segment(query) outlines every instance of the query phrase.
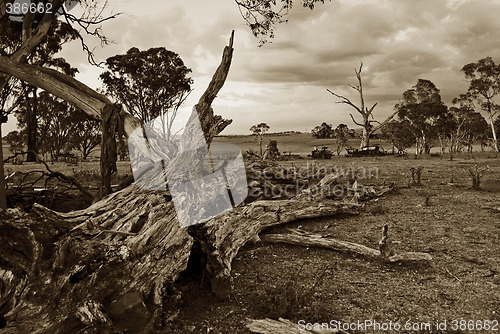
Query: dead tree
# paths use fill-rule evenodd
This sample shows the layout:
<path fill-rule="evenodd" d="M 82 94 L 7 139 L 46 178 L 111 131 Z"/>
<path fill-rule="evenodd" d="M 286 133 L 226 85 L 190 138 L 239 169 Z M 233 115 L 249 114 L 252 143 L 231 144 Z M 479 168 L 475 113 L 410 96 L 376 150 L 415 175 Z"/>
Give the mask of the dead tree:
<path fill-rule="evenodd" d="M 29 214 L 16 209 L 0 212 L 0 281 L 2 286 L 0 300 L 0 319 L 5 333 L 74 333 L 83 331 L 104 333 L 121 331 L 134 332 L 147 332 L 160 327 L 164 301 L 172 297 L 171 286 L 186 268 L 194 244 L 199 245 L 206 259 L 205 271 L 214 291 L 220 296 L 227 296 L 231 290 L 231 263 L 240 248 L 248 242 L 258 240 L 258 233 L 267 227 L 300 219 L 358 212 L 360 205 L 339 203 L 322 199 L 306 201 L 298 200 L 257 201 L 236 208 L 204 223 L 187 228 L 181 228 L 169 192 L 142 190 L 133 184 L 120 191 L 109 195 L 84 210 L 61 214 L 35 204 Z M 108 108 L 118 112 L 118 122 L 127 136 L 141 125 L 133 116 L 116 107 L 105 97 L 72 78 L 53 70 L 22 64 L 0 56 L 0 71 L 15 76 L 70 102 L 94 117 L 101 118 Z M 198 102 L 196 109 L 207 143 L 231 122 L 213 113 L 211 104 L 226 79 L 232 57 L 233 35 L 225 48 L 221 61 L 207 89 Z M 186 171 L 193 162 L 185 159 Z"/>
<path fill-rule="evenodd" d="M 349 99 L 332 91 L 329 89 L 326 90 L 336 97 L 342 99 L 336 103 L 341 103 L 349 105 L 353 108 L 361 115 L 362 119 L 361 123 L 356 121 L 356 120 L 352 114 L 350 114 L 352 121 L 357 125 L 363 128 L 362 138 L 360 148 L 365 146 L 369 146 L 370 136 L 375 132 L 385 126 L 395 115 L 396 111 L 384 121 L 381 123 L 375 120 L 372 113 L 377 104 L 376 102 L 371 108 L 365 107 L 365 102 L 363 90 L 361 74 L 363 63 L 361 63 L 359 69 L 355 69 L 355 73 L 358 81 L 358 85 L 356 86 L 349 85 L 350 87 L 358 92 L 360 96 L 360 102 L 359 106 L 350 101 Z M 372 123 L 378 123 L 378 126 L 373 126 Z"/>

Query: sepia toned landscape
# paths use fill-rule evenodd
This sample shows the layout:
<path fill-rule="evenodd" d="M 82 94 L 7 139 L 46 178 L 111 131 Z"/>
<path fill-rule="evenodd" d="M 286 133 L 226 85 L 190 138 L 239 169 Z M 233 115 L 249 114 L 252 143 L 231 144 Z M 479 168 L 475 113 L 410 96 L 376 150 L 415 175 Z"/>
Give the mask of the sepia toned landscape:
<path fill-rule="evenodd" d="M 469 333 L 495 333 L 500 330 L 500 174 L 498 138 L 500 131 L 500 64 L 498 24 L 495 19 L 500 7 L 495 1 L 450 0 L 441 2 L 282 0 L 215 1 L 211 4 L 151 1 L 150 8 L 135 1 L 15 1 L 0 1 L 0 139 L 0 333 Z"/>

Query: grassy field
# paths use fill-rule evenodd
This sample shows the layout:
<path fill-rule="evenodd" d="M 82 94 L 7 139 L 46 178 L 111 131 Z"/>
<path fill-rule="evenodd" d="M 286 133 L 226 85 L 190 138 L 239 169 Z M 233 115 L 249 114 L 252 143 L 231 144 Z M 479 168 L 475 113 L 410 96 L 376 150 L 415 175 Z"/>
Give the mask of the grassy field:
<path fill-rule="evenodd" d="M 243 326 L 247 318 L 283 317 L 295 322 L 302 320 L 306 323 L 323 323 L 332 321 L 353 322 L 370 320 L 382 323 L 417 323 L 421 327 L 414 333 L 465 333 L 474 331 L 453 329 L 453 320 L 500 321 L 500 164 L 497 154 L 490 152 L 476 152 L 472 157 L 468 154 L 458 155 L 452 162 L 446 157 L 427 156 L 420 158 L 391 156 L 362 158 L 335 157 L 330 160 L 299 159 L 279 163 L 283 165 L 334 167 L 338 170 L 371 170 L 371 177 L 357 179 L 361 184 L 371 185 L 395 182 L 398 190 L 368 203 L 361 214 L 356 216 L 339 216 L 299 221 L 274 228 L 275 233 L 292 227 L 376 248 L 382 226 L 388 224 L 391 238 L 399 242 L 396 246 L 397 251 L 420 251 L 430 253 L 433 257 L 432 264 L 424 266 L 390 265 L 377 261 L 318 248 L 259 243 L 244 246 L 233 264 L 234 292 L 230 300 L 215 300 L 199 276 L 182 276 L 175 286 L 182 294 L 182 298 L 170 307 L 180 309 L 180 313 L 172 320 L 165 319 L 168 333 L 251 333 Z M 309 135 L 265 137 L 264 143 L 273 138 L 277 138 L 280 151 L 289 151 L 305 155 L 314 146 L 326 145 L 333 148 L 332 140 L 315 140 Z M 85 162 L 73 167 L 61 162 L 52 166 L 54 170 L 68 173 L 91 185 L 98 181 L 88 175 L 98 174 L 99 162 Z M 245 150 L 249 148 L 259 149 L 255 137 L 221 137 L 216 140 L 235 143 Z M 484 169 L 480 190 L 472 190 L 468 169 L 477 165 Z M 422 187 L 409 186 L 410 167 L 423 166 Z M 40 165 L 26 163 L 22 165 L 6 164 L 7 171 L 41 169 Z M 128 162 L 120 162 L 116 182 L 130 172 Z M 437 331 L 436 321 L 447 321 L 447 330 Z M 381 332 L 368 327 L 366 333 Z"/>
<path fill-rule="evenodd" d="M 263 141 L 263 150 L 269 140 L 276 140 L 278 144 L 278 148 L 280 152 L 290 152 L 293 154 L 298 154 L 304 156 L 304 157 L 311 153 L 315 146 L 319 148 L 324 145 L 335 152 L 337 144 L 335 139 L 314 139 L 310 133 L 302 133 L 300 134 L 286 135 L 264 134 Z M 259 151 L 259 147 L 256 135 L 236 135 L 234 136 L 220 136 L 215 138 L 214 142 L 232 143 L 239 146 L 243 152 L 251 149 L 257 152 Z M 378 139 L 372 139 L 369 144 L 379 144 L 387 150 L 392 150 L 392 147 L 390 143 L 386 141 Z M 360 138 L 354 138 L 348 140 L 347 146 L 358 148 L 360 145 Z M 439 153 L 440 149 L 439 147 L 433 147 L 430 153 Z M 414 154 L 416 148 L 412 147 L 407 150 L 408 154 Z M 474 145 L 474 151 L 480 151 L 480 145 Z M 340 155 L 345 155 L 345 150 L 343 150 Z M 489 150 L 491 153 L 491 149 L 486 149 Z"/>
<path fill-rule="evenodd" d="M 280 152 L 292 152 L 292 154 L 299 154 L 305 156 L 311 152 L 316 145 L 319 148 L 324 145 L 330 147 L 328 148 L 334 151 L 337 145 L 334 139 L 314 139 L 311 134 L 307 133 L 301 133 L 303 134 L 282 135 L 265 134 L 263 138 L 263 149 L 269 140 L 276 140 L 278 144 L 278 148 Z M 231 143 L 239 146 L 243 152 L 251 149 L 257 152 L 259 151 L 259 146 L 255 135 L 249 135 L 247 136 L 223 136 L 214 138 L 214 142 L 218 142 Z M 352 139 L 348 141 L 348 146 L 359 147 L 360 139 Z M 373 144 L 381 142 L 374 139 Z"/>

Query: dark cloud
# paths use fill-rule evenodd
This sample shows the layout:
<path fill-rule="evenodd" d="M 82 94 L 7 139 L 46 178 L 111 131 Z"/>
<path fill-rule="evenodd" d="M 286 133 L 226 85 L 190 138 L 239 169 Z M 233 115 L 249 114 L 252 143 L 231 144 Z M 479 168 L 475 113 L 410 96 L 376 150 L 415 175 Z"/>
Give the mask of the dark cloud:
<path fill-rule="evenodd" d="M 322 122 L 353 124 L 348 115 L 352 111 L 348 106 L 336 104 L 334 97 L 325 91 L 329 88 L 356 101 L 358 96 L 348 85 L 357 83 L 353 71 L 363 62 L 363 80 L 368 103 L 378 102 L 375 114 L 381 118 L 389 115 L 405 90 L 412 87 L 419 78 L 430 79 L 440 89 L 444 101 L 449 103 L 451 99 L 468 88 L 460 69 L 466 64 L 490 55 L 500 63 L 500 19 L 500 2 L 493 0 L 411 0 L 335 0 L 316 7 L 313 11 L 295 5 L 288 17 L 288 23 L 277 26 L 274 40 L 260 48 L 241 17 L 234 2 L 225 0 L 197 1 L 174 0 L 168 1 L 150 0 L 148 11 L 142 2 L 111 0 L 116 12 L 122 6 L 125 15 L 105 23 L 102 30 L 117 43 L 95 51 L 101 60 L 135 46 L 144 49 L 151 47 L 164 46 L 180 54 L 187 66 L 192 68 L 196 87 L 188 103 L 194 103 L 202 93 L 217 65 L 231 30 L 236 30 L 234 58 L 227 82 L 214 103 L 214 108 L 225 117 L 233 118 L 235 122 L 225 131 L 230 133 L 245 132 L 253 123 L 264 121 L 272 125 L 272 130 L 309 129 Z M 64 52 L 65 57 L 84 69 L 87 77 L 91 72 L 78 44 Z"/>

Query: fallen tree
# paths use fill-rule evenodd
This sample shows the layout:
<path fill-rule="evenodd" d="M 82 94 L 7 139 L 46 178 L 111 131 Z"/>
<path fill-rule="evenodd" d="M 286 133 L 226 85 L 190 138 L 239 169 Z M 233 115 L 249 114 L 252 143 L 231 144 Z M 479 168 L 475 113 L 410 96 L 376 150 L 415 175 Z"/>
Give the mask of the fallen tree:
<path fill-rule="evenodd" d="M 5 332 L 27 332 L 40 333 L 75 332 L 87 327 L 102 331 L 123 330 L 144 330 L 147 326 L 160 328 L 163 301 L 168 295 L 169 288 L 186 268 L 194 242 L 199 242 L 206 257 L 206 271 L 215 292 L 226 297 L 231 291 L 231 263 L 240 248 L 248 242 L 257 240 L 259 232 L 267 227 L 305 218 L 328 216 L 340 213 L 356 213 L 359 206 L 355 204 L 325 203 L 287 200 L 279 201 L 258 201 L 226 213 L 206 223 L 182 229 L 177 220 L 172 202 L 165 198 L 165 193 L 141 190 L 133 185 L 124 190 L 113 194 L 84 210 L 61 214 L 35 204 L 30 214 L 14 210 L 2 214 L 0 242 L 3 266 L 0 273 L 3 283 L 2 304 L 6 323 Z"/>
<path fill-rule="evenodd" d="M 169 192 L 144 190 L 133 184 L 121 191 L 111 194 L 84 210 L 67 213 L 57 213 L 35 203 L 29 213 L 14 209 L 0 212 L 0 325 L 5 333 L 70 333 L 84 332 L 149 331 L 161 328 L 162 309 L 169 307 L 163 303 L 173 294 L 170 289 L 182 271 L 186 269 L 194 245 L 200 245 L 205 259 L 205 270 L 215 292 L 220 296 L 227 296 L 231 290 L 231 262 L 243 245 L 258 238 L 258 233 L 267 227 L 299 219 L 328 216 L 340 213 L 358 213 L 359 205 L 355 203 L 346 204 L 322 199 L 306 201 L 302 200 L 257 201 L 247 206 L 242 205 L 203 224 L 181 229 Z M 7 58 L 0 56 L 0 71 L 19 77 L 79 106 L 88 113 L 98 117 L 116 112 L 124 134 L 130 134 L 140 125 L 137 120 L 101 95 L 75 80 L 55 71 L 13 62 Z M 231 63 L 233 35 L 225 48 L 221 63 L 196 108 L 207 143 L 231 122 L 213 113 L 210 105 L 225 81 Z M 186 160 L 183 165 L 189 170 L 190 161 Z"/>

